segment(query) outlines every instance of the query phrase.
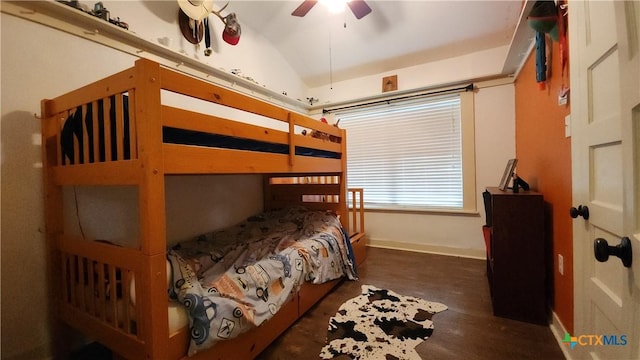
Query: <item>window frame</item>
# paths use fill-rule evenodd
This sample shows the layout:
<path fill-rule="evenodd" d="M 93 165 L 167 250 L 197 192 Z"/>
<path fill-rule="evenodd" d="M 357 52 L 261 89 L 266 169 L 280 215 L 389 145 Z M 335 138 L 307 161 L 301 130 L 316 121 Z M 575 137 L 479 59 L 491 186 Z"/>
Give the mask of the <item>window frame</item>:
<path fill-rule="evenodd" d="M 384 205 L 367 203 L 366 188 L 364 193 L 365 205 L 367 210 L 390 212 L 428 213 L 439 214 L 477 214 L 476 187 L 475 144 L 475 127 L 474 104 L 474 95 L 473 91 L 456 91 L 460 98 L 460 119 L 462 168 L 462 208 L 456 208 L 425 206 L 395 205 Z M 348 108 L 349 105 L 339 109 L 326 111 L 334 114 L 338 119 L 342 110 Z M 394 99 L 393 98 L 382 100 L 384 101 L 402 101 L 402 97 Z M 347 146 L 349 137 L 347 128 Z M 347 168 L 347 185 L 349 177 Z M 441 94 L 440 90 L 433 93 Z M 362 107 L 362 105 L 354 105 L 357 107 Z M 347 152 L 347 161 L 349 156 Z"/>

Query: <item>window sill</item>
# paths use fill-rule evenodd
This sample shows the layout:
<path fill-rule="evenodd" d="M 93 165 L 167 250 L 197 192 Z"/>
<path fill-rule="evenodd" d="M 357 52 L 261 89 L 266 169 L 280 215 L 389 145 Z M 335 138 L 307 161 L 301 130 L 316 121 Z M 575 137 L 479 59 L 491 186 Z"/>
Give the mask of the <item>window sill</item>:
<path fill-rule="evenodd" d="M 395 208 L 379 206 L 365 205 L 365 212 L 395 213 L 411 214 L 432 215 L 462 216 L 471 216 L 476 217 L 481 215 L 476 209 L 445 209 L 425 208 L 421 208 L 403 207 L 405 208 L 393 207 Z"/>

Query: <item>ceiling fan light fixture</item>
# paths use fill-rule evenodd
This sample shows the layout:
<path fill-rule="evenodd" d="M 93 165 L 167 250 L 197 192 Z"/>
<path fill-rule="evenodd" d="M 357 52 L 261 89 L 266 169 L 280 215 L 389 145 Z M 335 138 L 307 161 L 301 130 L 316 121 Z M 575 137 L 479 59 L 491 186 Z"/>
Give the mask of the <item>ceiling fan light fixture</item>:
<path fill-rule="evenodd" d="M 325 6 L 329 11 L 331 13 L 340 13 L 344 12 L 345 6 L 348 1 L 349 0 L 319 0 L 319 2 Z"/>
<path fill-rule="evenodd" d="M 303 17 L 319 2 L 323 3 L 325 7 L 329 8 L 331 12 L 344 12 L 345 4 L 349 7 L 356 18 L 359 19 L 371 13 L 372 9 L 366 4 L 365 0 L 305 0 L 292 12 L 291 16 Z"/>

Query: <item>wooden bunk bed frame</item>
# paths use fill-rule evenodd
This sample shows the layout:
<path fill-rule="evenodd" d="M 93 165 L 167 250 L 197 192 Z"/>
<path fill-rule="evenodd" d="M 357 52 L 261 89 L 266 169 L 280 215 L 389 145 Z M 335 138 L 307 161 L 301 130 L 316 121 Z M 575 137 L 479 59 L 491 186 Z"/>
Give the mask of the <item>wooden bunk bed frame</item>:
<path fill-rule="evenodd" d="M 108 347 L 119 357 L 130 359 L 177 359 L 187 356 L 188 331 L 182 330 L 170 335 L 167 315 L 165 176 L 179 174 L 264 174 L 264 210 L 291 205 L 304 205 L 310 208 L 336 211 L 351 238 L 358 264 L 362 262 L 366 252 L 362 189 L 348 190 L 346 186 L 346 150 L 345 131 L 275 105 L 238 93 L 163 67 L 148 59 L 139 59 L 133 67 L 53 99 L 42 101 L 43 170 L 46 232 L 56 317 L 53 333 L 57 356 L 69 350 L 60 329 L 68 325 Z M 137 248 L 120 247 L 64 233 L 63 187 L 86 186 L 135 186 L 138 192 L 139 244 Z M 220 342 L 206 352 L 196 354 L 195 358 L 253 358 L 339 282 L 333 281 L 322 285 L 305 284 L 273 319 L 235 339 Z M 288 154 L 259 152 L 167 143 L 163 142 L 163 126 L 288 145 Z M 164 105 L 160 101 L 163 90 L 245 111 L 288 124 L 289 131 L 280 131 Z M 82 145 L 74 138 L 74 161 L 65 160 L 61 143 L 65 120 L 79 107 L 85 116 L 89 108 L 93 113 L 93 135 L 83 124 Z M 100 160 L 81 156 L 93 150 L 98 153 L 98 141 L 87 141 L 92 137 L 97 138 L 99 100 L 116 108 L 115 128 L 104 120 L 105 144 L 116 144 L 116 152 L 104 145 L 105 158 Z M 337 153 L 339 158 L 323 158 L 295 155 L 297 146 Z M 329 134 L 333 142 L 296 133 L 296 126 Z M 125 93 L 128 98 L 128 126 L 124 126 L 122 97 Z M 128 299 L 135 290 L 136 306 L 122 306 L 117 299 Z M 110 279 L 118 279 L 122 284 L 119 295 L 115 286 L 101 286 Z M 127 285 L 133 278 L 136 284 L 132 291 Z M 353 203 L 351 210 L 347 205 L 349 197 Z M 308 202 L 309 197 L 321 200 Z M 87 298 L 83 293 L 95 294 Z M 104 119 L 109 116 L 104 109 Z"/>

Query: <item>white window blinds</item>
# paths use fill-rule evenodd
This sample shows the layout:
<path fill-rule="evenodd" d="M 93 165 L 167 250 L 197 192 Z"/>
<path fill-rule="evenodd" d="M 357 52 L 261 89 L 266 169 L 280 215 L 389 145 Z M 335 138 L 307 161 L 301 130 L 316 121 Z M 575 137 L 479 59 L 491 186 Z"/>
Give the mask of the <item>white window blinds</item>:
<path fill-rule="evenodd" d="M 463 209 L 463 179 L 461 113 L 461 98 L 459 93 L 446 95 L 399 101 L 393 103 L 345 111 L 336 112 L 336 118 L 340 120 L 340 126 L 347 130 L 348 187 L 364 187 L 366 205 L 371 208 L 442 209 Z"/>

